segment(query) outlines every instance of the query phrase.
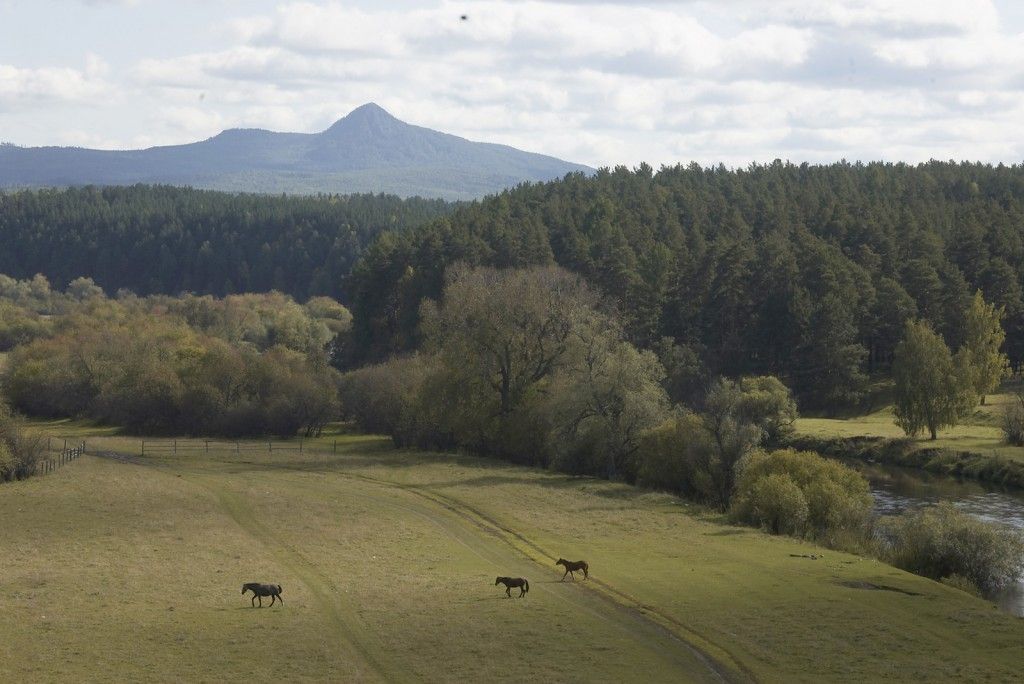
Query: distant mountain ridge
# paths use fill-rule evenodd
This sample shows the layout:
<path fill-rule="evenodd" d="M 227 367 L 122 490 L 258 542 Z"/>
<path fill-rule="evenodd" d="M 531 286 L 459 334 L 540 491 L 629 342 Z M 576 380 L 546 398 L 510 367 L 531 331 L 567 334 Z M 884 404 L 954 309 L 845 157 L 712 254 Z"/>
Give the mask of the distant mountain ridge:
<path fill-rule="evenodd" d="M 359 107 L 322 132 L 313 134 L 276 132 L 260 129 L 229 129 L 207 140 L 188 144 L 123 151 L 109 151 L 70 147 L 38 147 L 0 146 L 0 188 L 151 183 L 182 185 L 218 190 L 297 194 L 383 192 L 405 197 L 416 196 L 464 199 L 481 197 L 527 181 L 548 181 L 576 171 L 591 172 L 589 167 L 502 145 L 478 142 L 402 122 L 372 102 Z"/>

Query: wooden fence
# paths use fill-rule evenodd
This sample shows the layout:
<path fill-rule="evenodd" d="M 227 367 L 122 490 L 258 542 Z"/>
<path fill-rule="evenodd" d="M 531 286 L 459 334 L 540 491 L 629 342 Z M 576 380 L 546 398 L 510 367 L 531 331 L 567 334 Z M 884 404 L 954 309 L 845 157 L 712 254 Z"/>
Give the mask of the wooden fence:
<path fill-rule="evenodd" d="M 208 453 L 212 450 L 227 451 L 232 451 L 240 455 L 246 453 L 260 453 L 291 452 L 316 454 L 328 452 L 322 444 L 313 450 L 308 449 L 303 439 L 290 443 L 266 441 L 248 441 L 244 442 L 217 440 L 178 440 L 174 439 L 154 440 L 141 440 L 140 455 L 168 455 Z M 331 453 L 337 453 L 337 442 L 336 439 L 330 449 Z"/>
<path fill-rule="evenodd" d="M 86 451 L 86 444 L 83 440 L 79 445 L 68 446 L 68 442 L 65 438 L 61 447 L 57 448 L 53 446 L 54 438 L 47 438 L 47 445 L 46 456 L 38 461 L 36 465 L 37 469 L 37 474 L 45 474 L 53 472 L 64 465 L 82 456 Z"/>

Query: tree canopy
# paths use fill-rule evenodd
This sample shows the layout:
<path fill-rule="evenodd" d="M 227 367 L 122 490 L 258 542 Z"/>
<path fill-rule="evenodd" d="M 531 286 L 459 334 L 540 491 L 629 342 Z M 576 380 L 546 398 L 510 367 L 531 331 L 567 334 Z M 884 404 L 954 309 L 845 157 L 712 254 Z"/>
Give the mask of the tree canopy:
<path fill-rule="evenodd" d="M 953 349 L 961 345 L 971 293 L 980 288 L 989 303 L 1004 308 L 1010 361 L 1024 361 L 1022 280 L 1024 273 L 1024 167 L 934 162 L 918 165 L 877 163 L 812 166 L 778 162 L 741 169 L 686 167 L 604 169 L 590 177 L 577 174 L 553 183 L 525 186 L 456 209 L 452 214 L 407 231 L 384 233 L 365 253 L 352 274 L 355 358 L 373 360 L 416 348 L 420 300 L 440 296 L 446 268 L 455 263 L 509 267 L 557 264 L 578 274 L 619 307 L 629 340 L 638 347 L 665 350 L 667 366 L 696 356 L 704 376 L 776 375 L 795 391 L 804 406 L 824 408 L 856 402 L 864 394 L 866 373 L 889 367 L 905 321 L 912 316 L 928 321 Z M 669 383 L 683 393 L 692 380 L 684 377 Z"/>
<path fill-rule="evenodd" d="M 895 385 L 895 421 L 908 435 L 915 436 L 927 428 L 932 440 L 937 439 L 937 430 L 955 424 L 972 407 L 976 398 L 967 367 L 957 364 L 942 338 L 925 321 L 907 321 L 903 339 L 896 348 L 893 369 Z"/>
<path fill-rule="evenodd" d="M 166 186 L 134 186 L 130 187 L 89 187 L 0 193 L 0 272 L 23 280 L 40 273 L 61 289 L 78 277 L 88 277 L 110 295 L 123 288 L 141 295 L 190 293 L 218 295 L 277 290 L 301 300 L 320 294 L 344 300 L 346 278 L 365 248 L 384 230 L 402 231 L 447 213 L 452 205 L 442 201 L 379 195 L 298 197 L 224 193 Z"/>

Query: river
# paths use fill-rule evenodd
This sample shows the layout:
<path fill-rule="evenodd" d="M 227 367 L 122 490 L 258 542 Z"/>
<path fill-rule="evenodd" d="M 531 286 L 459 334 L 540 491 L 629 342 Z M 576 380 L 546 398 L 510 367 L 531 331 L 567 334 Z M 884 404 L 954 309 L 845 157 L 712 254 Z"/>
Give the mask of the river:
<path fill-rule="evenodd" d="M 981 519 L 1010 526 L 1024 530 L 1024 491 L 1003 489 L 973 480 L 961 480 L 948 476 L 932 474 L 921 470 L 871 464 L 860 461 L 847 461 L 869 480 L 875 503 L 875 510 L 877 514 L 890 515 L 943 501 L 950 501 L 958 508 Z M 1000 608 L 1017 616 L 1024 616 L 1024 580 L 1007 588 L 992 599 Z"/>

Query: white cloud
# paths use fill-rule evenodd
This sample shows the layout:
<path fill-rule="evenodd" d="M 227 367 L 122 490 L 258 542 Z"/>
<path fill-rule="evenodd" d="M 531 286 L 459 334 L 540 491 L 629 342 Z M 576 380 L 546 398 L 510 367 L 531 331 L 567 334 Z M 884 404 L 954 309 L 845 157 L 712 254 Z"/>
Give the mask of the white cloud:
<path fill-rule="evenodd" d="M 96 116 L 97 139 L 112 141 L 186 142 L 237 125 L 304 131 L 320 130 L 357 105 L 374 100 L 408 121 L 475 139 L 506 143 L 591 164 L 700 162 L 744 165 L 751 160 L 920 159 L 940 157 L 1020 160 L 1020 122 L 1024 117 L 1024 26 L 1012 26 L 989 0 L 789 0 L 671 1 L 637 4 L 623 1 L 449 0 L 394 5 L 356 0 L 345 2 L 286 2 L 262 10 L 244 2 L 218 27 L 220 42 L 167 54 L 140 53 L 119 64 L 102 50 L 102 40 L 80 69 L 38 64 L 0 65 L 0 112 L 19 112 L 0 118 L 2 130 L 44 131 L 59 128 L 61 115 L 82 103 L 100 109 L 119 99 L 133 103 L 108 121 Z M 151 0 L 132 9 L 139 16 L 161 1 Z"/>
<path fill-rule="evenodd" d="M 97 60 L 91 58 L 85 70 L 57 67 L 23 68 L 7 64 L 0 64 L 0 109 L 24 109 L 44 103 L 58 101 L 71 101 L 89 103 L 106 95 L 109 89 L 108 84 L 102 80 Z"/>

